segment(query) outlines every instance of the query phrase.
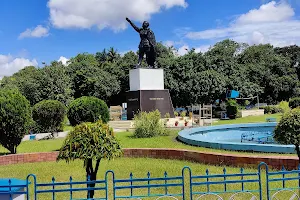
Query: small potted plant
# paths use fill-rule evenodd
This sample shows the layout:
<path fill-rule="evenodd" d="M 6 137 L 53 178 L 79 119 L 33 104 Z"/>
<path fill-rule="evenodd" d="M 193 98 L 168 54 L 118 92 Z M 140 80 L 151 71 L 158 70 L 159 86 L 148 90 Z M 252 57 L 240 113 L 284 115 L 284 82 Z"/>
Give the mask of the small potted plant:
<path fill-rule="evenodd" d="M 178 112 L 175 111 L 174 113 L 175 117 L 178 117 L 179 116 Z"/>
<path fill-rule="evenodd" d="M 184 119 L 186 116 L 186 112 L 184 111 L 182 111 L 180 115 L 181 116 L 181 120 L 185 120 Z"/>
<path fill-rule="evenodd" d="M 186 119 L 184 125 L 187 126 L 188 125 L 188 121 Z"/>
<path fill-rule="evenodd" d="M 178 121 L 175 121 L 175 126 L 177 127 L 179 123 Z"/>
<path fill-rule="evenodd" d="M 166 113 L 164 117 L 166 118 L 166 121 L 169 121 L 170 115 L 169 113 Z"/>

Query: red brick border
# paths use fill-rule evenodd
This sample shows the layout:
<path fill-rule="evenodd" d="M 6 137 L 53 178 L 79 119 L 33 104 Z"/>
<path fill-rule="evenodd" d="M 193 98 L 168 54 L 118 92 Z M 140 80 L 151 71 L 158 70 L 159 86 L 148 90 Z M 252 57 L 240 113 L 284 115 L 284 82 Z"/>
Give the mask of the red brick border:
<path fill-rule="evenodd" d="M 283 165 L 287 169 L 296 169 L 298 166 L 298 157 L 294 156 L 264 156 L 254 155 L 232 154 L 214 153 L 193 151 L 189 150 L 175 149 L 160 149 L 138 148 L 125 148 L 124 151 L 124 157 L 145 157 L 152 158 L 169 159 L 184 160 L 196 162 L 205 164 L 218 165 L 222 165 L 238 167 L 257 167 L 260 162 L 264 162 L 273 168 L 280 169 Z M 21 154 L 0 156 L 0 165 L 4 165 L 25 163 L 46 162 L 51 161 L 55 161 L 58 154 L 58 152 L 48 152 L 44 153 L 35 153 Z"/>

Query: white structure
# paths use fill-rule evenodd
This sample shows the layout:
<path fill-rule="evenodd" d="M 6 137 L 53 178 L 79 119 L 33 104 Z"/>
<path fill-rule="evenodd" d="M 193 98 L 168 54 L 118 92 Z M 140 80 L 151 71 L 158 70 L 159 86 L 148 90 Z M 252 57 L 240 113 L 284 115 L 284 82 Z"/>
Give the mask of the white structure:
<path fill-rule="evenodd" d="M 12 200 L 24 200 L 26 199 L 24 194 L 16 194 L 12 195 Z M 10 195 L 8 194 L 0 194 L 0 199 L 3 200 L 10 200 Z M 25 190 L 20 190 L 17 192 L 21 192 Z"/>
<path fill-rule="evenodd" d="M 6 187 L 1 187 L 0 190 L 0 200 L 25 200 L 25 194 L 11 194 L 12 198 L 10 198 L 10 196 L 9 192 L 20 192 L 20 193 L 25 191 L 26 185 L 26 181 L 22 180 L 14 179 L 10 179 L 11 181 L 10 185 L 9 183 L 9 179 L 0 179 L 0 185 L 3 186 L 8 186 Z M 13 187 L 9 188 L 9 185 L 13 186 L 17 186 L 18 187 Z"/>
<path fill-rule="evenodd" d="M 163 69 L 148 69 L 138 68 L 140 69 L 136 69 L 130 70 L 129 76 L 130 84 L 130 91 L 147 90 L 164 90 L 164 73 Z"/>

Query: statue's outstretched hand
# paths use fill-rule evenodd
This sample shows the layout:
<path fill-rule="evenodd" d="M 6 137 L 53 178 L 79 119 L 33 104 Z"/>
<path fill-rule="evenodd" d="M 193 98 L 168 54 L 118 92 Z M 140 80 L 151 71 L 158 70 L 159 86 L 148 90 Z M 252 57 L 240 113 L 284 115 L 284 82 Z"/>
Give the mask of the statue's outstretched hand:
<path fill-rule="evenodd" d="M 126 17 L 126 21 L 130 22 L 130 19 Z"/>

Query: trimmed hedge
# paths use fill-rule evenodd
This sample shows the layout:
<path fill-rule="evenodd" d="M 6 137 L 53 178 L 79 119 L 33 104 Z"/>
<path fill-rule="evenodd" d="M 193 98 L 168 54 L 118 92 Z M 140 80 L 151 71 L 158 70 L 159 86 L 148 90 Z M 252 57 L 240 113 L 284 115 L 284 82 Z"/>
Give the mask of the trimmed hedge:
<path fill-rule="evenodd" d="M 109 120 L 109 110 L 107 104 L 102 100 L 95 97 L 92 97 L 84 96 L 79 98 L 72 101 L 69 106 L 68 109 L 67 115 L 71 125 L 74 126 L 82 123 L 83 122 L 95 122 L 101 119 L 103 123 L 107 123 Z"/>
<path fill-rule="evenodd" d="M 300 97 L 296 97 L 294 98 L 293 98 L 289 100 L 289 104 L 290 108 L 294 109 L 295 108 L 300 107 Z"/>
<path fill-rule="evenodd" d="M 24 136 L 28 131 L 29 127 L 32 125 L 31 110 L 29 101 L 17 90 L 7 90 L 1 89 L 0 92 L 0 144 L 5 148 L 11 152 L 9 153 L 15 154 L 17 151 L 17 147 L 21 142 Z"/>
<path fill-rule="evenodd" d="M 265 115 L 266 114 L 271 114 L 280 113 L 281 111 L 280 107 L 276 105 L 269 105 L 264 107 L 263 107 Z"/>
<path fill-rule="evenodd" d="M 66 112 L 66 108 L 63 103 L 60 102 L 56 100 L 44 100 L 34 105 L 33 110 L 33 120 L 35 121 L 36 125 L 36 130 L 39 132 L 58 132 L 63 130 L 63 125 L 64 119 Z"/>

